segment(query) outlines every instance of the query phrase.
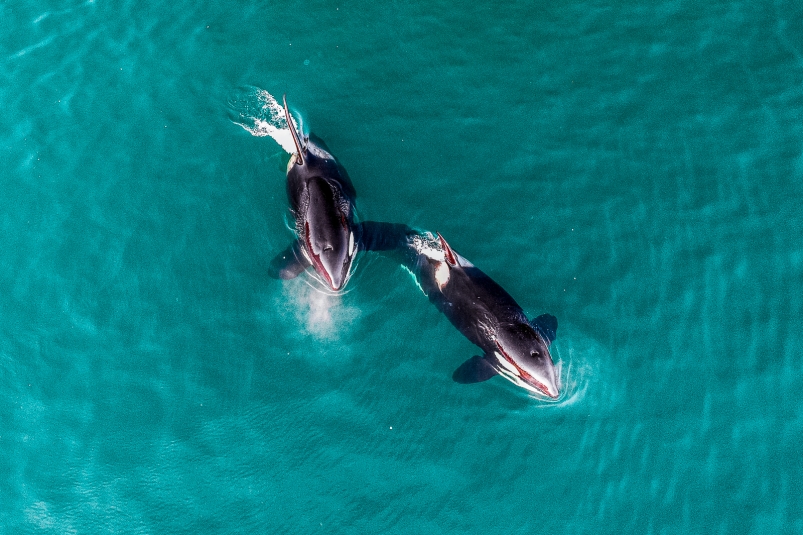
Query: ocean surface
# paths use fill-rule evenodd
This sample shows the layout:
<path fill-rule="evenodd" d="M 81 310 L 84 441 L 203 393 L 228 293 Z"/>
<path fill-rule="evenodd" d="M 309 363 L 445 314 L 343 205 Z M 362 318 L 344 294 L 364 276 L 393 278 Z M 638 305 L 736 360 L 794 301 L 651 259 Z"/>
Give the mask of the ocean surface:
<path fill-rule="evenodd" d="M 803 524 L 803 3 L 790 1 L 456 2 L 364 1 L 136 1 L 0 0 L 0 534 L 425 534 L 802 534 Z M 453 383 L 451 372 L 477 350 L 430 304 L 408 272 L 384 256 L 364 254 L 343 295 L 322 294 L 307 274 L 286 283 L 267 277 L 269 260 L 292 240 L 285 186 L 286 150 L 254 125 L 266 112 L 263 95 L 283 96 L 305 129 L 323 138 L 355 182 L 359 216 L 441 232 L 455 249 L 506 288 L 532 317 L 548 311 L 560 320 L 552 355 L 561 367 L 565 392 L 555 404 L 539 400 L 499 377 L 474 386 Z"/>

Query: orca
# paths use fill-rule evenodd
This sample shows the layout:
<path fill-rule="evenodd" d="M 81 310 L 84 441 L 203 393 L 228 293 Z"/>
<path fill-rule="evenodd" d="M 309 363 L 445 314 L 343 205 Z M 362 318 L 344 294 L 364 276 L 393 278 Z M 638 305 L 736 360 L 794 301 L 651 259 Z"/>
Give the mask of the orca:
<path fill-rule="evenodd" d="M 349 279 L 359 237 L 354 235 L 360 231 L 355 222 L 355 204 L 356 192 L 346 171 L 329 151 L 323 141 L 313 135 L 300 137 L 291 118 L 285 98 L 283 98 L 285 118 L 297 151 L 291 155 L 287 168 L 287 195 L 295 222 L 296 240 L 271 261 L 269 274 L 275 278 L 292 279 L 311 265 L 319 277 L 332 291 L 340 291 Z"/>
<path fill-rule="evenodd" d="M 552 314 L 543 314 L 530 321 L 515 300 L 497 283 L 450 247 L 438 232 L 436 237 L 428 233 L 405 233 L 398 241 L 407 240 L 406 264 L 415 276 L 421 288 L 431 301 L 463 335 L 483 350 L 483 355 L 470 357 L 454 371 L 452 380 L 464 384 L 481 382 L 500 374 L 515 384 L 537 394 L 557 399 L 560 393 L 560 382 L 549 349 L 556 337 L 557 319 Z"/>
<path fill-rule="evenodd" d="M 358 222 L 355 217 L 356 191 L 347 172 L 331 153 L 322 140 L 313 134 L 302 139 L 298 134 L 287 107 L 286 98 L 283 98 L 286 121 L 296 148 L 287 166 L 287 193 L 295 223 L 296 239 L 284 250 L 275 256 L 269 266 L 269 276 L 285 280 L 294 278 L 312 265 L 320 279 L 334 292 L 341 290 L 350 278 L 354 260 L 358 251 L 387 251 L 402 249 L 414 231 L 407 225 L 372 221 Z"/>

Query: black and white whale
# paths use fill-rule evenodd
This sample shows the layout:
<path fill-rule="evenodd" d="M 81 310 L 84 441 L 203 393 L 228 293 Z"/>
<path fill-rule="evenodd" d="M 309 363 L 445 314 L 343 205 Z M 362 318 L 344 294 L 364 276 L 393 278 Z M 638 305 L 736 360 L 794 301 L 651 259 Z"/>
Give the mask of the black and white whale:
<path fill-rule="evenodd" d="M 274 257 L 270 264 L 269 273 L 273 278 L 292 279 L 311 266 L 327 286 L 335 292 L 344 287 L 352 273 L 352 268 L 357 252 L 363 250 L 379 251 L 399 249 L 412 230 L 405 225 L 370 221 L 358 222 L 355 218 L 356 191 L 347 172 L 331 153 L 323 141 L 312 134 L 302 139 L 295 128 L 284 99 L 285 118 L 296 149 L 287 166 L 287 193 L 295 223 L 296 239 L 284 250 Z"/>
<path fill-rule="evenodd" d="M 344 287 L 349 278 L 359 239 L 360 228 L 355 224 L 354 211 L 356 192 L 346 171 L 329 151 L 321 140 L 313 135 L 302 139 L 297 132 L 284 99 L 285 118 L 297 151 L 291 155 L 287 168 L 287 195 L 295 222 L 296 240 L 272 260 L 270 267 L 270 275 L 282 279 L 292 279 L 311 265 L 330 290 L 337 291 Z"/>
<path fill-rule="evenodd" d="M 401 230 L 399 226 L 395 232 L 395 241 L 404 254 L 403 263 L 412 271 L 424 292 L 430 300 L 450 321 L 457 329 L 485 353 L 481 356 L 473 356 L 455 370 L 452 378 L 459 383 L 476 383 L 499 375 L 530 391 L 556 400 L 560 392 L 560 380 L 548 348 L 556 337 L 557 319 L 548 313 L 529 321 L 521 308 L 509 294 L 486 274 L 451 249 L 442 236 Z M 386 232 L 382 238 L 390 244 L 392 232 Z"/>

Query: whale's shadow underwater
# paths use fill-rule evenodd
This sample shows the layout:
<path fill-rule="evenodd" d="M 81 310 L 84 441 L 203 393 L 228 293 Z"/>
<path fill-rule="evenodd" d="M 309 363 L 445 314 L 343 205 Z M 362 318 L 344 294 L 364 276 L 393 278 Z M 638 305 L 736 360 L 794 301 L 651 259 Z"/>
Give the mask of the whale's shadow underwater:
<path fill-rule="evenodd" d="M 299 136 L 284 100 L 285 118 L 296 148 L 287 166 L 287 194 L 295 223 L 296 239 L 271 261 L 269 273 L 274 278 L 292 279 L 310 267 L 327 288 L 336 292 L 343 289 L 351 276 L 357 251 L 382 251 L 410 270 L 429 299 L 463 335 L 482 350 L 484 354 L 471 357 L 455 370 L 452 378 L 459 383 L 476 383 L 500 375 L 532 393 L 557 399 L 560 393 L 560 382 L 549 349 L 556 336 L 557 318 L 547 313 L 529 321 L 517 302 L 491 278 L 451 248 L 442 236 L 415 230 L 404 224 L 367 221 L 362 223 L 355 220 L 356 191 L 347 173 L 321 140 L 313 135 Z"/>

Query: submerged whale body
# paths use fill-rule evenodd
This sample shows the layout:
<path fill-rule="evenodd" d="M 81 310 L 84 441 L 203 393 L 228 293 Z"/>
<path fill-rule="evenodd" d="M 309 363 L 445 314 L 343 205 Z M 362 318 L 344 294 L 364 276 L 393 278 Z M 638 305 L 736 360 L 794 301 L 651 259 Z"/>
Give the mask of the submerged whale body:
<path fill-rule="evenodd" d="M 459 383 L 476 383 L 500 375 L 529 391 L 555 399 L 560 395 L 559 379 L 549 349 L 556 337 L 557 319 L 549 314 L 544 314 L 530 321 L 516 302 L 506 291 L 482 271 L 451 249 L 442 236 L 415 232 L 398 226 L 383 233 L 385 245 L 395 242 L 395 248 L 402 253 L 402 261 L 414 274 L 422 289 L 429 299 L 463 335 L 483 350 L 483 355 L 471 357 L 455 370 L 452 378 Z"/>

